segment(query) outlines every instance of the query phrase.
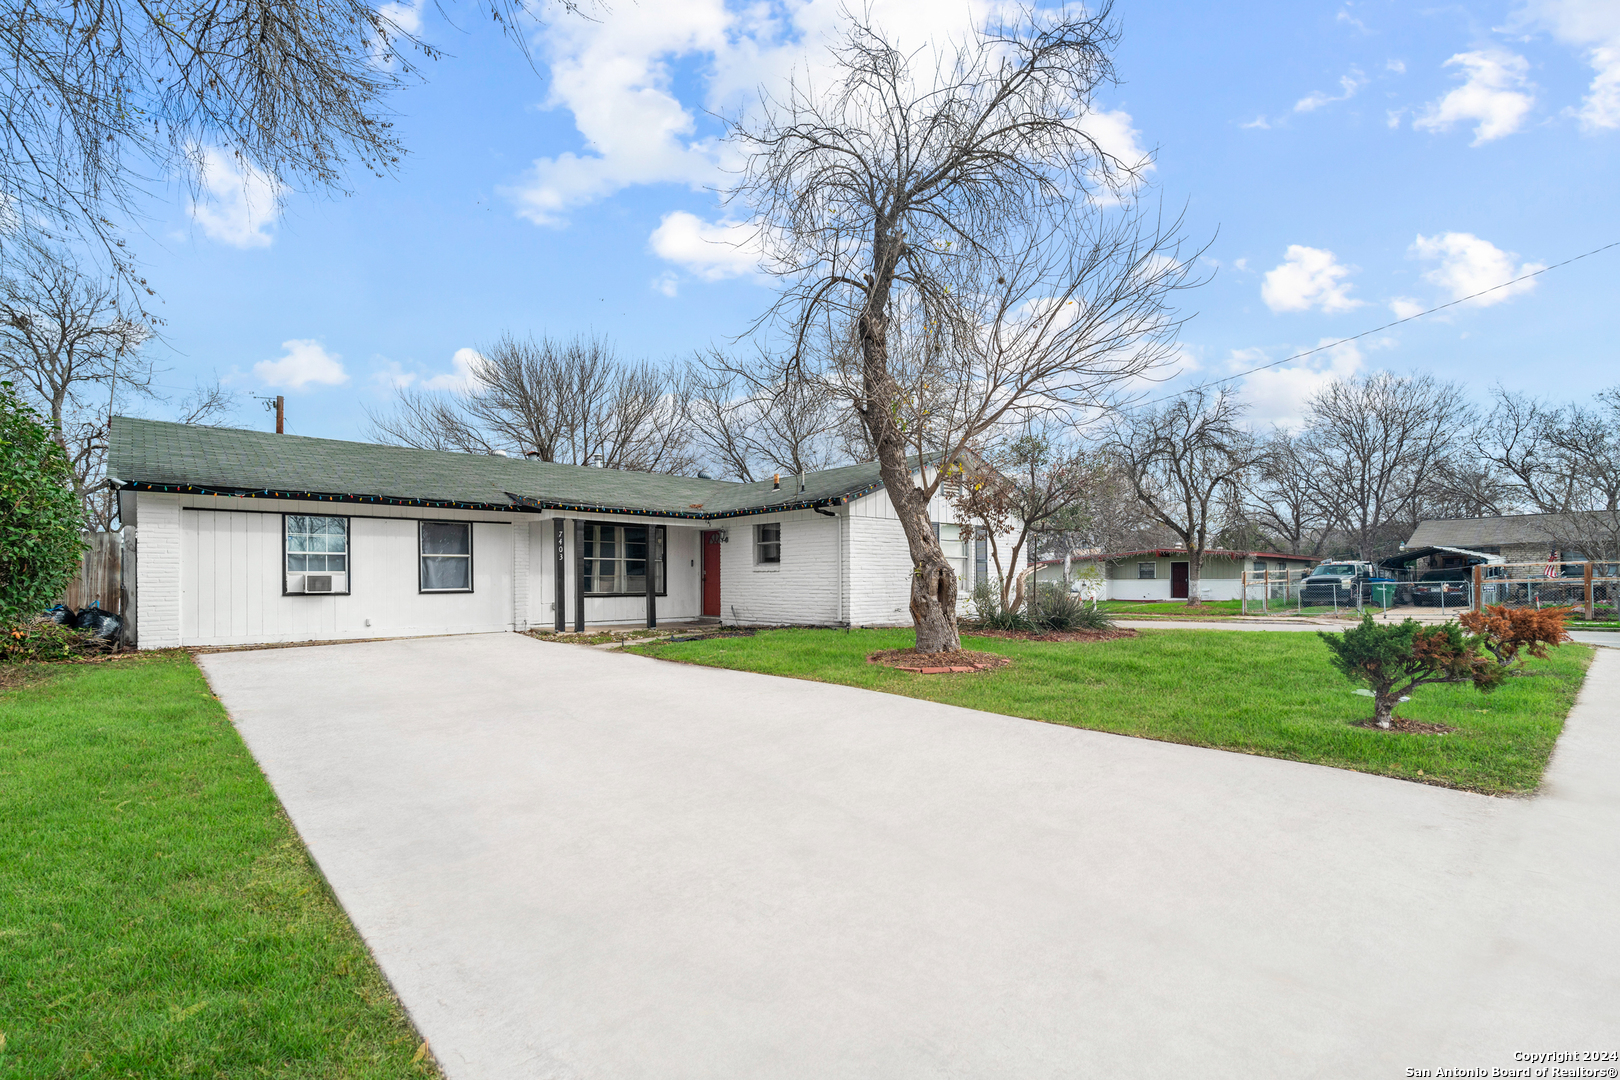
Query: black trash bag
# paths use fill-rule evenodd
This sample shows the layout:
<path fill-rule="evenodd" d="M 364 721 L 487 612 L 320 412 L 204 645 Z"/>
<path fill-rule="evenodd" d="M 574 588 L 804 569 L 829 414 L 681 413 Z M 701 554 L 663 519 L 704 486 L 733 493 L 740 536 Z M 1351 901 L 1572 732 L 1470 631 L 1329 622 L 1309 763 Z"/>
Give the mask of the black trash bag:
<path fill-rule="evenodd" d="M 116 614 L 102 611 L 98 608 L 86 609 L 91 618 L 88 624 L 82 623 L 80 628 L 91 631 L 92 637 L 99 640 L 116 642 L 121 636 L 124 624 L 123 618 Z"/>
<path fill-rule="evenodd" d="M 70 624 L 75 629 L 88 630 L 93 630 L 98 619 L 103 614 L 99 608 L 99 601 L 92 601 L 90 605 L 80 610 Z"/>
<path fill-rule="evenodd" d="M 72 627 L 77 625 L 77 613 L 72 609 L 62 604 L 57 604 L 46 611 L 46 615 L 54 624 Z"/>

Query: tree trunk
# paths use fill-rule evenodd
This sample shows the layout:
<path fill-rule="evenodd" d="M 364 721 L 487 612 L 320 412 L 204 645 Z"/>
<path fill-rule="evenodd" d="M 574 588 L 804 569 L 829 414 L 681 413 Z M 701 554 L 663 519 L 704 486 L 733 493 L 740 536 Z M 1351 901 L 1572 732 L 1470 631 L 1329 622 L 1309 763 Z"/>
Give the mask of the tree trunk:
<path fill-rule="evenodd" d="M 1201 592 L 1200 587 L 1203 551 L 1189 551 L 1188 595 L 1186 602 L 1187 606 L 1196 606 L 1200 601 Z"/>
<path fill-rule="evenodd" d="M 1390 729 L 1392 725 L 1393 711 L 1398 700 L 1395 695 L 1378 693 L 1375 697 L 1375 724 L 1382 729 Z"/>
<path fill-rule="evenodd" d="M 925 653 L 960 650 L 956 619 L 957 578 L 935 536 L 923 492 L 914 484 L 904 436 L 896 423 L 892 403 L 898 399 L 899 388 L 888 371 L 886 342 L 887 320 L 885 315 L 869 307 L 857 320 L 863 357 L 863 379 L 866 396 L 865 423 L 877 452 L 880 474 L 907 539 L 913 566 L 910 591 L 910 609 L 916 633 L 916 650 Z"/>

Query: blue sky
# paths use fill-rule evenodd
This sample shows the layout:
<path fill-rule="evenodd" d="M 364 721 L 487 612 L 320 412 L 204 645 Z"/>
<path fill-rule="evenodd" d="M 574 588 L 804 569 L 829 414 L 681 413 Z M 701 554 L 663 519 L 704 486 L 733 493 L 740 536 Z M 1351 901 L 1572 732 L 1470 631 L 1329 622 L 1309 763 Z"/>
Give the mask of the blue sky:
<path fill-rule="evenodd" d="M 450 54 L 393 102 L 409 155 L 397 177 L 353 176 L 351 195 L 291 193 L 277 216 L 260 180 L 239 175 L 220 157 L 200 206 L 177 189 L 152 202 L 139 247 L 160 294 L 166 344 L 156 352 L 174 397 L 215 373 L 241 395 L 285 393 L 293 433 L 363 438 L 366 407 L 385 407 L 396 384 L 453 388 L 467 352 L 503 333 L 605 334 L 627 355 L 671 359 L 735 335 L 770 302 L 772 286 L 723 244 L 725 216 L 712 191 L 726 181 L 711 110 L 735 108 L 795 65 L 824 63 L 823 35 L 836 24 L 837 0 L 745 5 L 717 0 L 615 0 L 591 22 L 560 15 L 535 35 L 535 67 L 469 7 L 449 26 L 429 5 L 394 8 Z M 1216 378 L 1352 334 L 1620 238 L 1620 5 L 1611 0 L 1527 0 L 1423 6 L 1393 2 L 1155 3 L 1119 0 L 1121 85 L 1104 94 L 1099 135 L 1155 154 L 1152 195 L 1185 210 L 1189 236 L 1207 241 L 1211 283 L 1186 297 L 1183 379 Z M 1489 298 L 1242 381 L 1257 420 L 1294 419 L 1304 397 L 1330 377 L 1384 368 L 1466 382 L 1482 396 L 1492 384 L 1573 400 L 1620 381 L 1620 247 Z M 960 30 L 989 6 L 875 1 L 876 20 L 917 46 Z M 271 420 L 246 399 L 234 421 L 264 427 Z"/>

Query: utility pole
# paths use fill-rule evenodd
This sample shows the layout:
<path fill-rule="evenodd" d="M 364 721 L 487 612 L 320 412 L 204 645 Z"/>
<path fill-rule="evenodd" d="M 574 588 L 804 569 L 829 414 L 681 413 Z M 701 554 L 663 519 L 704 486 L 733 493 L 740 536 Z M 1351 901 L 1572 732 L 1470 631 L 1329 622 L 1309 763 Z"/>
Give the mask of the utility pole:
<path fill-rule="evenodd" d="M 277 434 L 284 434 L 284 420 L 285 416 L 284 403 L 284 396 L 278 395 L 273 398 L 260 398 L 267 411 L 274 411 L 276 419 L 276 425 L 275 429 Z"/>

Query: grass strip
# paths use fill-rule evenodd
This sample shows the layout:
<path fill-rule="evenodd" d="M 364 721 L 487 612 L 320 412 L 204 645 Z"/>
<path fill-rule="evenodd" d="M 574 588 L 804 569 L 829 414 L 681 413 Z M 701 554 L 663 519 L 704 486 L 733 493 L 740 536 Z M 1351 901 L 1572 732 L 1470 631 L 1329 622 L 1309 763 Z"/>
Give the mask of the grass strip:
<path fill-rule="evenodd" d="M 0 945 L 0 1077 L 392 1078 L 441 1075 L 352 925 L 312 863 L 270 788 L 189 655 L 173 654 L 112 664 L 57 667 L 0 696 Z"/>
<path fill-rule="evenodd" d="M 1592 657 L 1591 648 L 1571 643 L 1558 648 L 1548 661 L 1529 664 L 1538 677 L 1513 679 L 1490 695 L 1466 685 L 1422 687 L 1397 715 L 1460 729 L 1448 735 L 1418 735 L 1373 731 L 1351 725 L 1371 715 L 1371 703 L 1329 665 L 1325 644 L 1313 633 L 1154 629 L 1129 639 L 1074 643 L 1022 642 L 963 635 L 963 648 L 1007 655 L 1014 663 L 991 673 L 923 676 L 866 663 L 868 653 L 913 645 L 913 634 L 904 630 L 786 630 L 761 633 L 754 637 L 631 646 L 631 651 L 672 660 L 848 685 L 1053 723 L 1339 767 L 1494 794 L 1527 793 L 1535 789 Z"/>

